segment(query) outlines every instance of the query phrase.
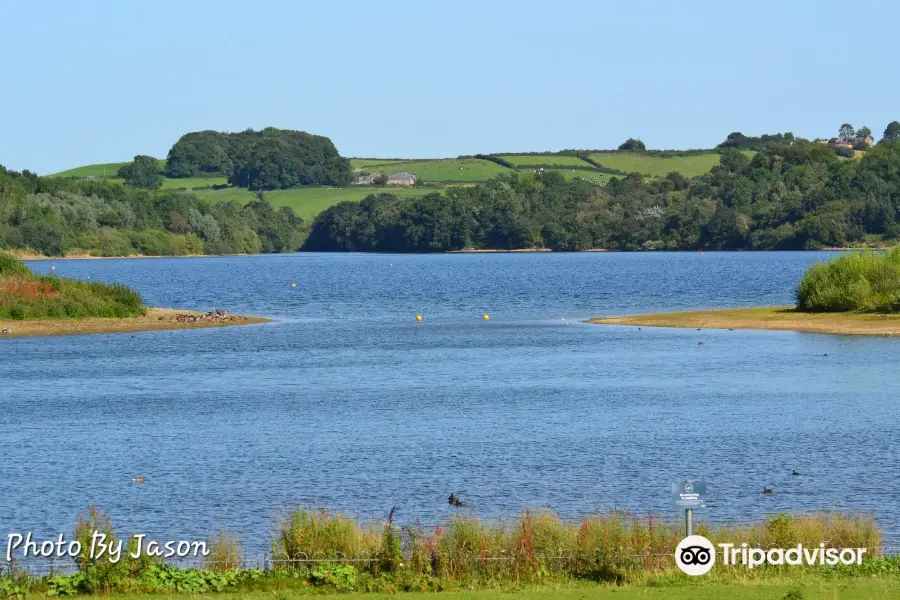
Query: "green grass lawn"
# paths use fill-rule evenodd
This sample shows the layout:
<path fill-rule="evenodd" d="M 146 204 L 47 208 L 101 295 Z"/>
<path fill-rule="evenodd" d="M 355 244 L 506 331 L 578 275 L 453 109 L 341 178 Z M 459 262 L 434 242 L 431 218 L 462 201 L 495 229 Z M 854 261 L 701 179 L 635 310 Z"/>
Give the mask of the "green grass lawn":
<path fill-rule="evenodd" d="M 711 168 L 719 163 L 720 154 L 712 152 L 698 155 L 667 157 L 659 157 L 648 154 L 620 152 L 599 152 L 590 154 L 590 158 L 607 167 L 630 173 L 635 172 L 654 177 L 663 177 L 670 172 L 676 171 L 687 177 L 693 177 L 707 173 Z"/>
<path fill-rule="evenodd" d="M 441 190 L 432 188 L 409 188 L 353 186 L 345 188 L 315 187 L 289 189 L 264 192 L 264 197 L 275 207 L 290 206 L 298 216 L 308 221 L 320 212 L 343 201 L 358 201 L 373 193 L 389 193 L 401 197 L 420 196 Z M 243 188 L 229 188 L 221 190 L 197 190 L 195 196 L 217 202 L 233 201 L 244 204 L 256 198 L 256 194 Z"/>
<path fill-rule="evenodd" d="M 497 155 L 503 159 L 517 166 L 528 165 L 538 165 L 546 167 L 564 167 L 568 166 L 593 167 L 590 164 L 575 156 L 545 155 L 505 155 Z"/>
<path fill-rule="evenodd" d="M 792 597 L 804 600 L 894 600 L 900 596 L 900 582 L 887 578 L 878 579 L 824 580 L 799 583 L 704 583 L 700 581 L 686 585 L 611 587 L 599 585 L 563 587 L 540 587 L 517 590 L 492 590 L 457 592 L 437 592 L 385 594 L 375 593 L 350 593 L 329 595 L 340 600 L 631 600 L 636 599 L 663 600 L 779 600 Z M 86 600 L 112 598 L 116 600 L 172 600 L 176 598 L 187 598 L 217 600 L 292 600 L 296 598 L 307 598 L 321 591 L 316 589 L 295 589 L 209 594 L 193 594 L 179 593 L 169 594 L 80 596 Z"/>

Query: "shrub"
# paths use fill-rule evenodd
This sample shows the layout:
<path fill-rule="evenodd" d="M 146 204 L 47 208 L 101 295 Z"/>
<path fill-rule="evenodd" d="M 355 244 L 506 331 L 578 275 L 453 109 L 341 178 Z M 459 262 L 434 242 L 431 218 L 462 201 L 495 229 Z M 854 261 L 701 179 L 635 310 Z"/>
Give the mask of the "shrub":
<path fill-rule="evenodd" d="M 0 276 L 26 276 L 30 274 L 30 272 L 26 265 L 11 255 L 6 253 L 0 252 Z"/>
<path fill-rule="evenodd" d="M 820 312 L 900 312 L 900 246 L 885 253 L 864 252 L 848 254 L 826 263 L 816 264 L 807 270 L 796 290 L 797 307 L 801 310 Z"/>

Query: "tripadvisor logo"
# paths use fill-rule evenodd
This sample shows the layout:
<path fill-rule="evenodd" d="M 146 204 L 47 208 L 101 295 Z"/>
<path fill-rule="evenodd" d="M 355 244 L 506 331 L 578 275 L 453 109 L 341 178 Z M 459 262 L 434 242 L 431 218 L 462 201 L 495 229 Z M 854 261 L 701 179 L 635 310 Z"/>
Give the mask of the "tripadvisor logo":
<path fill-rule="evenodd" d="M 723 565 L 729 566 L 744 566 L 749 569 L 764 565 L 821 565 L 834 566 L 840 563 L 844 565 L 862 564 L 862 558 L 868 549 L 864 548 L 826 548 L 824 543 L 811 547 L 804 547 L 801 543 L 786 549 L 780 548 L 763 549 L 751 547 L 745 543 L 738 545 L 730 543 L 718 543 Z M 686 574 L 692 576 L 703 575 L 710 571 L 716 562 L 716 548 L 707 538 L 697 535 L 685 537 L 676 547 L 675 558 L 677 566 Z"/>
<path fill-rule="evenodd" d="M 688 575 L 693 576 L 706 574 L 715 565 L 715 550 L 713 544 L 705 537 L 698 535 L 692 535 L 683 539 L 676 548 L 675 555 L 676 563 L 679 568 Z"/>

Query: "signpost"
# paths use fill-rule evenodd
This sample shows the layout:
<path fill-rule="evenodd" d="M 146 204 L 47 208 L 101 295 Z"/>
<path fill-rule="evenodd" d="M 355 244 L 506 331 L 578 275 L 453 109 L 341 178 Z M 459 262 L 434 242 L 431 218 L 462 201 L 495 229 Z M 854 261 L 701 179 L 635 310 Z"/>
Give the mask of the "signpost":
<path fill-rule="evenodd" d="M 686 536 L 693 536 L 693 510 L 705 506 L 704 502 L 706 494 L 706 482 L 686 480 L 682 483 L 673 483 L 672 488 L 672 492 L 673 500 L 676 506 L 685 510 Z"/>

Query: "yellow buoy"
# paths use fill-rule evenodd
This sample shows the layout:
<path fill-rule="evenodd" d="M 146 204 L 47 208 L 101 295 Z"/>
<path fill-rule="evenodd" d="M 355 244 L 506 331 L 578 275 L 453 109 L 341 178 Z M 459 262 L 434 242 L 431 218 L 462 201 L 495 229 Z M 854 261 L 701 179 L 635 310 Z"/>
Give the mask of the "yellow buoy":
<path fill-rule="evenodd" d="M 293 282 L 292 281 L 291 286 L 292 288 L 296 288 L 297 286 L 297 284 Z"/>
<path fill-rule="evenodd" d="M 484 314 L 482 317 L 484 321 L 485 320 L 486 321 L 490 319 L 490 316 L 488 314 Z"/>
<path fill-rule="evenodd" d="M 417 315 L 416 317 L 416 321 L 419 322 L 421 322 L 423 319 L 422 315 Z"/>

